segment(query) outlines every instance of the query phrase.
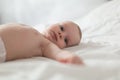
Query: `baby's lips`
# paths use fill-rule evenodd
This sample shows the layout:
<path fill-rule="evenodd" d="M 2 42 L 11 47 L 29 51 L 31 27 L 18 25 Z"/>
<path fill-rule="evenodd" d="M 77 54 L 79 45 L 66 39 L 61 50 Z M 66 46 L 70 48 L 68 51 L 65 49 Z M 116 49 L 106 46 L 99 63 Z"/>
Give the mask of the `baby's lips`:
<path fill-rule="evenodd" d="M 56 33 L 54 32 L 53 31 L 56 42 L 58 38 Z"/>

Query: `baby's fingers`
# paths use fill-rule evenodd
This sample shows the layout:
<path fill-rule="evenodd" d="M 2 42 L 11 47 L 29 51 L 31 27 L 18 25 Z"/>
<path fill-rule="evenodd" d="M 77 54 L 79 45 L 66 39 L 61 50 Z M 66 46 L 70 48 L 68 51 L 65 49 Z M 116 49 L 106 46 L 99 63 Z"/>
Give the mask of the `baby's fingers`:
<path fill-rule="evenodd" d="M 62 57 L 58 59 L 58 61 L 63 63 L 70 64 L 84 64 L 82 60 L 81 60 L 79 56 L 73 55 L 68 55 L 70 56 L 66 55 L 68 56 L 63 55 L 65 56 L 60 56 Z"/>

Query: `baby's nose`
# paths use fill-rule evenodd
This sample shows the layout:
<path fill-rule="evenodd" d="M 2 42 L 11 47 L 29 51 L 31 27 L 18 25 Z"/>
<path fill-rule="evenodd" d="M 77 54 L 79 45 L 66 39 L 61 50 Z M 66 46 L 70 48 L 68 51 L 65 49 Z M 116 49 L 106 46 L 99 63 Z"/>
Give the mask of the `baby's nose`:
<path fill-rule="evenodd" d="M 63 32 L 59 32 L 59 36 L 61 39 L 65 37 L 65 34 Z"/>

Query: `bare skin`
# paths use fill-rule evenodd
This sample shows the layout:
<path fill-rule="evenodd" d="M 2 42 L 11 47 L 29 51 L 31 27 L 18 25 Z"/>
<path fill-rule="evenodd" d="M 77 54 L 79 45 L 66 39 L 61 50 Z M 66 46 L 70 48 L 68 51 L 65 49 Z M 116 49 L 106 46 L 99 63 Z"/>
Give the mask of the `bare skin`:
<path fill-rule="evenodd" d="M 61 49 L 65 47 L 65 45 L 60 46 L 57 44 L 53 42 L 49 39 L 47 38 L 45 34 L 42 34 L 36 30 L 28 26 L 19 24 L 6 24 L 4 25 L 0 25 L 0 35 L 2 39 L 4 42 L 4 43 L 6 50 L 7 55 L 6 56 L 6 61 L 14 60 L 16 59 L 29 58 L 35 56 L 42 56 L 56 60 L 63 63 L 78 64 L 83 64 L 83 61 L 76 55 L 70 52 L 63 50 Z"/>

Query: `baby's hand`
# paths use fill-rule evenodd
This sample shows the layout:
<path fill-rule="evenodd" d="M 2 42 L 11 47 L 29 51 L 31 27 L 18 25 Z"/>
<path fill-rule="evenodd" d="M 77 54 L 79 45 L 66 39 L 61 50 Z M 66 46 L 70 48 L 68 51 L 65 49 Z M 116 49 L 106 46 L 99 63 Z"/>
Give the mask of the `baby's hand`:
<path fill-rule="evenodd" d="M 68 64 L 84 64 L 80 57 L 78 55 L 70 53 L 71 52 L 64 51 L 66 52 L 59 53 L 56 58 L 57 61 Z"/>

